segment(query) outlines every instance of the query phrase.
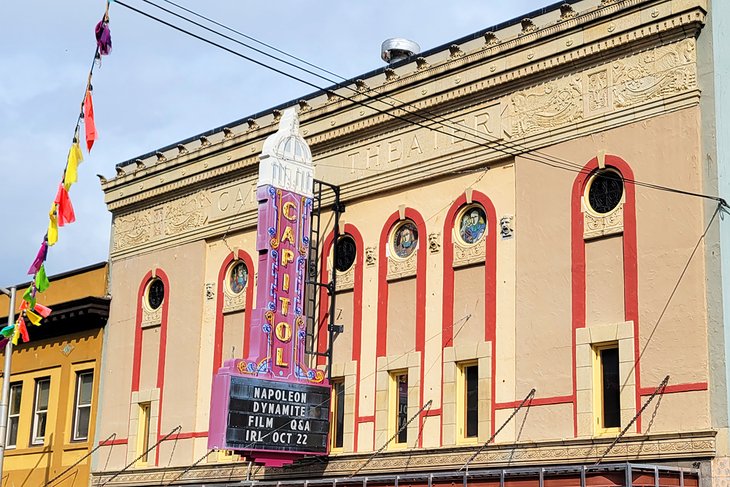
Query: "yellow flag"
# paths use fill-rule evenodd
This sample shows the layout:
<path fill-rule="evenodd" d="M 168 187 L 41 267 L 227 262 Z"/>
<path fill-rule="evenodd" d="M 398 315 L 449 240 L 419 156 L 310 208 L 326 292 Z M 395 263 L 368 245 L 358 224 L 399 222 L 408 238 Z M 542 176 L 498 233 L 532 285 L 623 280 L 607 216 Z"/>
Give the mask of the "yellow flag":
<path fill-rule="evenodd" d="M 13 335 L 11 340 L 14 346 L 17 346 L 18 344 L 18 340 L 20 336 L 20 332 L 19 327 L 16 323 Z"/>
<path fill-rule="evenodd" d="M 51 246 L 55 244 L 58 239 L 58 227 L 57 218 L 55 212 L 55 204 L 53 204 L 50 212 L 49 213 L 49 224 L 47 233 L 47 237 L 48 245 Z"/>
<path fill-rule="evenodd" d="M 77 175 L 78 165 L 82 162 L 83 158 L 82 152 L 78 143 L 73 143 L 69 151 L 64 179 L 64 185 L 67 191 L 73 183 L 77 182 Z"/>
<path fill-rule="evenodd" d="M 26 316 L 33 325 L 39 326 L 42 318 L 41 316 L 30 310 L 26 310 L 25 312 Z"/>

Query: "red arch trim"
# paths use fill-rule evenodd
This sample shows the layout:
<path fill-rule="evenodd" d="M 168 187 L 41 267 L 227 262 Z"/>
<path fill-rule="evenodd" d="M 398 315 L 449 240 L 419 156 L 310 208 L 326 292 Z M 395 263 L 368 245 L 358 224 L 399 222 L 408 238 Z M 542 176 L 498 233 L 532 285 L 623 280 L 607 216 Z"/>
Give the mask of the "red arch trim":
<path fill-rule="evenodd" d="M 425 330 L 426 280 L 426 247 L 425 240 L 427 236 L 425 221 L 417 211 L 411 208 L 406 208 L 404 213 L 405 219 L 410 219 L 415 223 L 419 233 L 419 242 L 417 252 L 416 293 L 416 338 L 416 351 L 420 352 L 420 372 L 419 409 L 423 403 L 424 388 Z M 387 352 L 387 337 L 388 293 L 386 248 L 391 229 L 400 219 L 399 212 L 394 212 L 387 220 L 382 229 L 379 242 L 378 281 L 378 300 L 376 346 L 376 357 L 386 356 Z M 419 418 L 419 432 L 421 430 L 425 416 L 423 412 Z M 418 436 L 418 446 L 422 447 L 422 435 Z M 373 435 L 373 446 L 375 440 Z"/>
<path fill-rule="evenodd" d="M 491 359 L 492 373 L 491 389 L 492 405 L 490 409 L 492 435 L 495 430 L 495 411 L 496 397 L 495 393 L 496 375 L 496 267 L 497 217 L 494 205 L 486 195 L 478 191 L 472 191 L 472 202 L 478 203 L 485 209 L 487 224 L 485 267 L 485 329 L 484 333 L 485 341 L 492 341 L 492 355 Z M 454 276 L 453 259 L 453 229 L 458 212 L 467 202 L 466 195 L 462 194 L 451 206 L 445 218 L 443 232 L 443 284 L 442 349 L 453 345 Z M 443 353 L 442 355 L 442 384 L 443 382 Z M 443 386 L 442 388 L 442 405 L 443 403 Z"/>
<path fill-rule="evenodd" d="M 169 302 L 171 298 L 171 289 L 169 279 L 165 272 L 160 269 L 155 269 L 155 276 L 162 281 L 165 289 L 165 297 L 162 304 L 160 331 L 160 339 L 156 380 L 156 385 L 159 391 L 157 430 L 157 439 L 161 438 L 160 431 L 162 416 L 166 351 Z M 132 383 L 132 392 L 139 391 L 141 368 L 142 335 L 143 302 L 146 286 L 153 277 L 153 272 L 149 271 L 142 280 L 138 292 L 133 358 Z M 159 448 L 155 449 L 155 465 L 159 464 Z"/>
<path fill-rule="evenodd" d="M 356 362 L 355 400 L 354 411 L 355 420 L 354 429 L 354 451 L 357 451 L 359 428 L 362 419 L 359 414 L 360 379 L 361 373 L 360 369 L 362 336 L 362 318 L 364 247 L 362 235 L 354 225 L 348 223 L 344 225 L 343 232 L 350 235 L 355 241 L 357 250 L 355 266 L 355 274 L 353 294 L 353 325 L 351 352 L 351 360 Z M 318 351 L 324 352 L 327 338 L 327 331 L 329 298 L 323 287 L 320 291 L 320 304 L 318 344 Z M 322 258 L 322 268 L 323 282 L 328 278 L 328 259 L 334 239 L 334 232 L 328 234 L 324 242 Z M 318 366 L 324 363 L 324 357 L 318 357 Z"/>
<path fill-rule="evenodd" d="M 227 271 L 231 263 L 235 260 L 242 260 L 246 266 L 249 272 L 248 281 L 246 285 L 245 319 L 243 324 L 244 328 L 242 349 L 244 358 L 248 358 L 249 348 L 250 322 L 253 309 L 253 297 L 254 295 L 253 284 L 255 272 L 252 259 L 248 253 L 239 249 L 236 255 L 232 252 L 226 257 L 221 266 L 218 274 L 217 287 L 216 315 L 214 337 L 214 349 L 212 369 L 214 375 L 222 364 L 223 331 L 224 317 L 223 313 L 224 297 L 224 288 Z"/>
<path fill-rule="evenodd" d="M 636 407 L 638 412 L 641 403 L 640 388 L 639 333 L 638 289 L 636 211 L 635 196 L 634 174 L 627 162 L 617 156 L 605 155 L 605 167 L 613 168 L 619 171 L 625 179 L 624 188 L 625 193 L 623 243 L 625 320 L 634 322 L 634 350 L 636 393 Z M 586 164 L 574 181 L 571 196 L 571 221 L 572 291 L 572 370 L 574 414 L 574 433 L 577 437 L 576 370 L 576 329 L 586 327 L 586 274 L 584 230 L 584 223 L 581 202 L 585 189 L 591 175 L 599 169 L 598 158 L 594 158 Z M 637 420 L 637 432 L 641 432 L 641 416 Z"/>

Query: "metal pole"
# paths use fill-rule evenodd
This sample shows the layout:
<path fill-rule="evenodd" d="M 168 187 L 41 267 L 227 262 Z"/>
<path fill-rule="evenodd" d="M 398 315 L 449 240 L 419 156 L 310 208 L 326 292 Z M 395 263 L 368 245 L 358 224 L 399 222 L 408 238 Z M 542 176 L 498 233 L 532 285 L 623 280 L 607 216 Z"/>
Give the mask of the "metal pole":
<path fill-rule="evenodd" d="M 0 399 L 0 479 L 4 478 L 3 477 L 4 455 L 6 447 L 7 434 L 8 408 L 11 363 L 12 349 L 12 338 L 6 342 L 5 351 L 3 375 L 2 396 Z M 14 324 L 15 310 L 16 287 L 12 286 L 8 293 L 10 301 L 7 322 L 8 326 Z"/>

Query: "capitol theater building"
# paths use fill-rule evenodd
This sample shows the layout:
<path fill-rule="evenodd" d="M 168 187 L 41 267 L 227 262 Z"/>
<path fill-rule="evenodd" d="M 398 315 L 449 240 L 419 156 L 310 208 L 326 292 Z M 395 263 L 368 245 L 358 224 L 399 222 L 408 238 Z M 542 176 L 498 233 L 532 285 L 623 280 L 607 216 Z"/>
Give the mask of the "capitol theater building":
<path fill-rule="evenodd" d="M 727 384 L 720 267 L 720 208 L 713 140 L 712 25 L 705 0 L 573 0 L 537 11 L 423 52 L 403 39 L 384 44 L 388 65 L 347 82 L 178 142 L 161 140 L 159 150 L 117 164 L 117 176 L 102 183 L 113 226 L 109 263 L 111 306 L 104 337 L 91 483 L 98 487 L 181 485 L 360 486 L 675 486 L 724 485 L 730 475 Z"/>

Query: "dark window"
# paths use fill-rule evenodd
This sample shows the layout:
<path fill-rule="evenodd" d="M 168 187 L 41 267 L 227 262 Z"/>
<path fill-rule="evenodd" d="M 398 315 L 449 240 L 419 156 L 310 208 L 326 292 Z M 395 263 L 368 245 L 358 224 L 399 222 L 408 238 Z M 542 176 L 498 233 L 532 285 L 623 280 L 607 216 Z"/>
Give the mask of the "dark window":
<path fill-rule="evenodd" d="M 606 170 L 598 173 L 591 179 L 588 195 L 588 201 L 591 208 L 598 213 L 607 213 L 613 210 L 620 204 L 623 193 L 623 178 L 617 173 L 610 170 Z"/>
<path fill-rule="evenodd" d="M 406 425 L 408 420 L 408 386 L 407 373 L 401 373 L 396 375 L 395 374 L 396 398 L 396 424 L 396 428 L 397 434 L 396 439 L 396 443 L 407 443 L 407 429 Z"/>
<path fill-rule="evenodd" d="M 349 235 L 343 235 L 338 240 L 336 245 L 335 260 L 334 267 L 339 272 L 344 272 L 350 269 L 355 261 L 356 257 L 356 245 L 354 239 Z"/>
<path fill-rule="evenodd" d="M 155 310 L 159 308 L 163 301 L 165 293 L 164 285 L 160 279 L 154 279 L 150 284 L 148 290 L 147 297 L 148 305 L 150 309 Z"/>
<path fill-rule="evenodd" d="M 618 348 L 605 348 L 599 350 L 600 358 L 601 376 L 603 428 L 619 428 L 621 423 L 620 404 L 619 359 Z"/>
<path fill-rule="evenodd" d="M 344 426 L 344 415 L 345 393 L 344 382 L 341 380 L 334 380 L 332 383 L 332 409 L 333 413 L 332 438 L 332 448 L 343 448 Z"/>
<path fill-rule="evenodd" d="M 465 409 L 464 420 L 464 434 L 465 438 L 474 438 L 478 436 L 478 367 L 474 365 L 463 367 L 464 381 L 464 405 Z"/>

